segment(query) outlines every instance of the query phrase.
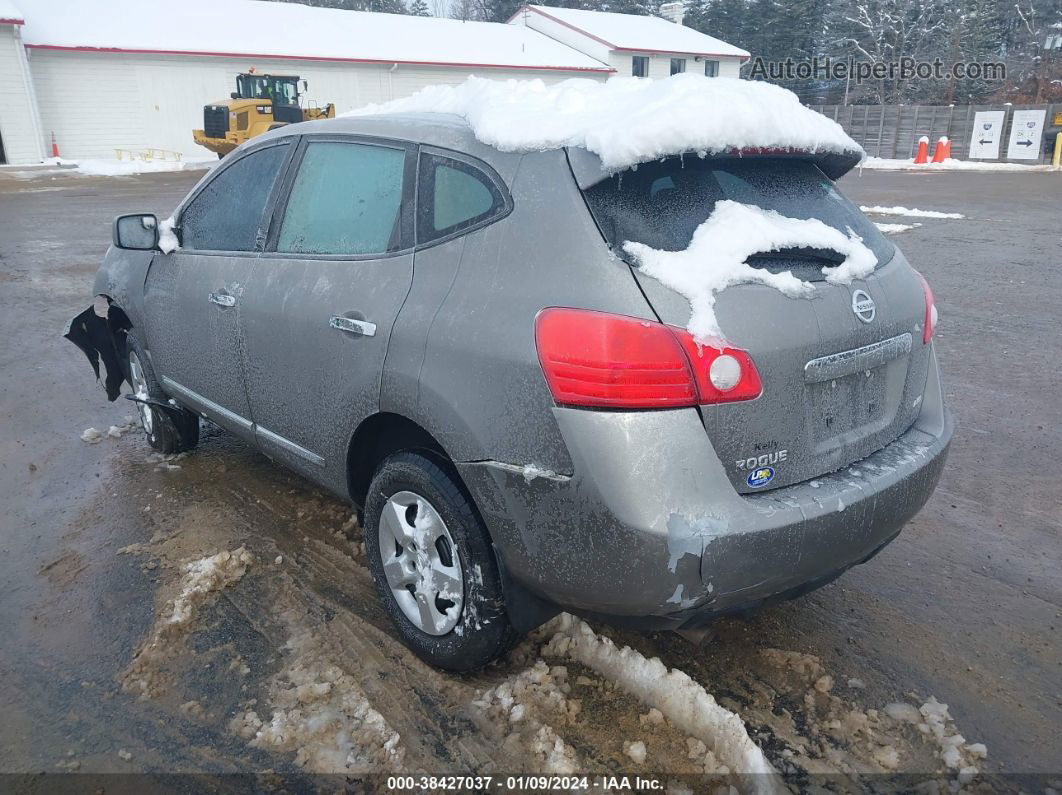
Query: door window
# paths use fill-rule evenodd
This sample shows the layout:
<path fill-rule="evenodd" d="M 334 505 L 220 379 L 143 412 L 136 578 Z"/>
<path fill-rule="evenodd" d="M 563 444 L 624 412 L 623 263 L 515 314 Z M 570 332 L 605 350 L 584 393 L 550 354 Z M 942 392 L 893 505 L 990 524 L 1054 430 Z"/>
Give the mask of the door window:
<path fill-rule="evenodd" d="M 402 247 L 401 219 L 405 150 L 367 144 L 320 141 L 308 144 L 287 202 L 277 244 L 277 252 L 335 255 L 356 255 L 379 254 L 397 250 Z"/>
<path fill-rule="evenodd" d="M 502 212 L 505 206 L 504 198 L 491 179 L 479 169 L 465 162 L 425 153 L 421 158 L 418 212 L 418 242 L 425 243 L 467 229 Z"/>
<path fill-rule="evenodd" d="M 180 221 L 182 247 L 186 249 L 216 251 L 254 251 L 258 240 L 264 235 L 263 215 L 288 151 L 287 143 L 262 149 L 241 158 L 215 176 L 183 210 Z"/>

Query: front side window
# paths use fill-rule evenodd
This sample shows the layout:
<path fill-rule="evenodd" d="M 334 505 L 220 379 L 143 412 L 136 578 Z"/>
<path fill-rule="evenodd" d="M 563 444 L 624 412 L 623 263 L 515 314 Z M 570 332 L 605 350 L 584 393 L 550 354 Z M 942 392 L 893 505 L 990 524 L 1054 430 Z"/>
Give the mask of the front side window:
<path fill-rule="evenodd" d="M 632 76 L 637 77 L 648 77 L 648 72 L 649 60 L 648 56 L 640 56 L 636 55 L 632 57 Z"/>
<path fill-rule="evenodd" d="M 469 228 L 501 212 L 505 205 L 504 198 L 489 177 L 479 169 L 465 162 L 431 154 L 424 154 L 421 158 L 418 212 L 418 242 L 425 243 Z"/>
<path fill-rule="evenodd" d="M 334 255 L 355 255 L 380 254 L 400 249 L 402 245 L 401 223 L 405 150 L 366 144 L 322 141 L 308 144 L 285 209 L 277 243 L 277 252 Z"/>
<path fill-rule="evenodd" d="M 717 77 L 719 73 L 719 61 L 715 60 L 704 60 L 704 72 L 706 77 Z"/>
<path fill-rule="evenodd" d="M 686 70 L 686 59 L 682 58 L 672 58 L 670 61 L 670 74 L 673 75 L 685 72 Z"/>
<path fill-rule="evenodd" d="M 263 237 L 265 225 L 264 213 L 288 152 L 288 144 L 282 144 L 259 150 L 241 158 L 215 176 L 183 210 L 180 221 L 182 247 L 188 249 L 218 251 L 254 251 L 258 240 Z"/>

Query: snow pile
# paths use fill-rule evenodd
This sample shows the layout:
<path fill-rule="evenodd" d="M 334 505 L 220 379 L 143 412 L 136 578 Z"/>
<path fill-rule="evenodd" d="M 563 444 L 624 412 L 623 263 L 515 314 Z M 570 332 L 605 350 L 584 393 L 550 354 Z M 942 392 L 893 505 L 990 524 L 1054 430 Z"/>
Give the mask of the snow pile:
<path fill-rule="evenodd" d="M 894 159 L 874 157 L 868 157 L 861 164 L 861 168 L 876 170 L 912 170 L 945 171 L 1046 171 L 1056 170 L 1050 165 L 1030 165 L 1014 163 L 999 162 L 966 161 L 949 158 L 940 163 L 915 164 L 909 159 Z"/>
<path fill-rule="evenodd" d="M 551 626 L 557 630 L 543 652 L 569 658 L 584 664 L 659 711 L 677 728 L 705 744 L 727 771 L 742 776 L 749 790 L 761 792 L 785 791 L 781 781 L 759 747 L 751 740 L 740 717 L 722 706 L 699 684 L 677 669 L 668 670 L 658 658 L 648 659 L 628 646 L 618 650 L 611 640 L 595 633 L 586 623 L 564 613 Z"/>
<path fill-rule="evenodd" d="M 902 206 L 860 206 L 860 210 L 864 213 L 879 215 L 896 215 L 900 216 L 945 219 L 961 219 L 965 218 L 964 214 L 907 208 Z"/>
<path fill-rule="evenodd" d="M 86 159 L 72 160 L 56 158 L 50 158 L 43 163 L 71 170 L 82 176 L 127 176 L 145 173 L 166 172 L 189 170 L 204 170 L 215 164 L 216 160 L 171 160 L 156 159 L 146 160 L 138 158 L 133 160 L 103 159 Z"/>
<path fill-rule="evenodd" d="M 987 747 L 981 743 L 968 744 L 965 738 L 958 732 L 950 715 L 947 704 L 943 704 L 931 695 L 919 708 L 905 702 L 891 703 L 883 709 L 889 717 L 898 722 L 912 724 L 925 736 L 938 744 L 940 757 L 949 770 L 957 771 L 960 781 L 968 781 L 978 774 L 977 760 L 984 759 L 987 755 Z"/>
<path fill-rule="evenodd" d="M 884 234 L 893 234 L 900 233 L 923 225 L 920 223 L 905 224 L 899 223 L 883 223 L 875 222 L 875 227 Z"/>
<path fill-rule="evenodd" d="M 815 291 L 812 284 L 799 279 L 789 271 L 775 273 L 747 265 L 747 259 L 754 254 L 794 247 L 804 247 L 834 251 L 846 257 L 840 265 L 822 268 L 827 281 L 836 284 L 847 284 L 870 273 L 877 265 L 876 257 L 854 233 L 846 234 L 816 219 L 793 219 L 770 210 L 723 199 L 717 203 L 712 214 L 696 230 L 687 249 L 676 252 L 654 249 L 638 242 L 625 242 L 623 248 L 646 273 L 688 299 L 692 312 L 687 328 L 701 345 L 724 338 L 714 313 L 715 295 L 729 286 L 747 283 L 759 283 L 775 288 L 790 297 L 807 297 Z"/>
<path fill-rule="evenodd" d="M 84 430 L 80 436 L 81 440 L 89 444 L 96 444 L 108 438 L 116 439 L 128 432 L 136 429 L 141 426 L 139 420 L 132 416 L 126 416 L 122 425 L 110 425 L 106 431 L 101 431 L 94 427 L 90 427 Z"/>
<path fill-rule="evenodd" d="M 177 596 L 167 604 L 166 609 L 160 610 L 150 637 L 137 653 L 129 667 L 122 675 L 123 688 L 138 693 L 140 700 L 156 697 L 171 677 L 166 668 L 175 655 L 199 608 L 221 590 L 232 585 L 242 578 L 254 558 L 243 545 L 231 551 L 224 551 L 182 565 L 183 575 Z M 131 549 L 139 544 L 118 551 L 140 553 L 143 549 Z"/>
<path fill-rule="evenodd" d="M 230 730 L 249 741 L 252 746 L 275 751 L 295 752 L 295 763 L 315 774 L 362 774 L 385 771 L 396 772 L 402 771 L 405 753 L 399 735 L 370 703 L 364 692 L 352 676 L 333 664 L 321 650 L 310 629 L 298 629 L 285 646 L 293 654 L 285 668 L 270 684 L 272 715 L 263 721 L 253 709 L 237 714 L 229 724 Z"/>
<path fill-rule="evenodd" d="M 187 624 L 194 616 L 199 604 L 205 601 L 212 593 L 219 591 L 241 579 L 254 559 L 243 545 L 232 551 L 223 551 L 211 556 L 185 564 L 180 594 L 174 599 L 172 612 L 167 624 L 174 625 Z"/>
<path fill-rule="evenodd" d="M 567 725 L 574 722 L 581 709 L 581 701 L 568 698 L 571 688 L 567 681 L 567 669 L 563 666 L 549 666 L 540 658 L 530 667 L 485 692 L 472 703 L 479 708 L 506 733 L 502 748 L 513 758 L 525 757 L 528 748 L 538 765 L 538 772 L 560 775 L 570 775 L 583 768 L 574 749 L 558 735 L 554 725 Z"/>
<path fill-rule="evenodd" d="M 493 81 L 471 76 L 463 84 L 428 86 L 412 96 L 361 108 L 346 115 L 369 115 L 425 112 L 455 114 L 468 121 L 477 139 L 502 151 L 524 152 L 548 150 L 568 146 L 584 148 L 598 155 L 606 169 L 615 171 L 670 155 L 694 152 L 703 155 L 750 148 L 794 150 L 862 156 L 863 150 L 833 121 L 801 104 L 794 93 L 767 83 L 682 73 L 665 79 L 613 78 L 605 83 L 583 78 L 570 79 L 548 86 L 540 80 Z"/>

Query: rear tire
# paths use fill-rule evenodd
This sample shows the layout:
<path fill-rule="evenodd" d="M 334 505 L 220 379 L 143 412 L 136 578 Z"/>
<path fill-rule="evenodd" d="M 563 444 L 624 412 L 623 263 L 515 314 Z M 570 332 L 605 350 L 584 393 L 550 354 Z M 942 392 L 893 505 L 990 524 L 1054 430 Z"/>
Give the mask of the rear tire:
<path fill-rule="evenodd" d="M 173 454 L 191 450 L 197 445 L 199 437 L 199 417 L 186 409 L 175 406 L 171 409 L 163 409 L 154 405 L 136 402 L 137 408 L 146 437 L 152 448 L 164 454 Z M 131 332 L 127 337 L 127 377 L 135 396 L 156 400 L 168 400 L 155 377 L 150 360 L 138 339 Z"/>
<path fill-rule="evenodd" d="M 440 668 L 461 673 L 479 669 L 506 653 L 521 636 L 509 622 L 499 573 L 489 535 L 467 496 L 451 474 L 433 460 L 419 453 L 401 452 L 386 458 L 376 471 L 366 499 L 364 533 L 368 562 L 376 587 L 402 642 L 423 660 Z"/>

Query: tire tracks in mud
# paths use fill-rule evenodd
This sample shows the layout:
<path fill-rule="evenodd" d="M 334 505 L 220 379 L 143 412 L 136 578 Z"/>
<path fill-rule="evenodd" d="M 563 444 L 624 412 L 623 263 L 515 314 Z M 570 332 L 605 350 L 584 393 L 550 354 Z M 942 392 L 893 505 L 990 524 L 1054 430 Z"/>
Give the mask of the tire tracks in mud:
<path fill-rule="evenodd" d="M 831 679 L 817 659 L 782 651 L 773 660 L 763 647 L 747 660 L 728 659 L 729 671 L 712 663 L 710 654 L 676 637 L 606 631 L 619 644 L 632 646 L 641 660 L 662 657 L 655 674 L 688 680 L 739 726 L 754 751 L 734 755 L 693 717 L 665 709 L 652 687 L 624 682 L 623 667 L 603 665 L 591 655 L 571 653 L 554 635 L 573 641 L 572 624 L 541 628 L 500 662 L 477 674 L 459 676 L 443 673 L 421 662 L 395 639 L 364 562 L 360 531 L 350 520 L 348 508 L 233 442 L 208 443 L 177 472 L 145 472 L 157 494 L 150 514 L 155 533 L 135 551 L 157 557 L 164 572 L 155 604 L 162 610 L 175 591 L 172 574 L 189 561 L 245 545 L 256 558 L 241 581 L 219 592 L 218 605 L 204 605 L 187 639 L 191 652 L 165 661 L 177 668 L 168 681 L 182 694 L 153 696 L 188 719 L 231 733 L 310 772 L 379 769 L 441 773 L 543 772 L 573 769 L 586 774 L 660 773 L 713 776 L 746 790 L 760 785 L 740 775 L 776 768 L 799 782 L 814 774 L 884 773 L 896 767 L 944 773 L 938 738 L 858 704 L 858 693 L 836 696 Z M 190 671 L 206 660 L 229 662 L 222 699 L 211 705 L 211 693 L 190 693 L 179 669 Z M 291 739 L 292 727 L 315 715 L 346 733 L 344 743 L 323 742 L 321 731 L 307 731 L 302 743 Z M 762 751 L 770 762 L 747 763 Z M 946 719 L 944 733 L 958 734 Z"/>

